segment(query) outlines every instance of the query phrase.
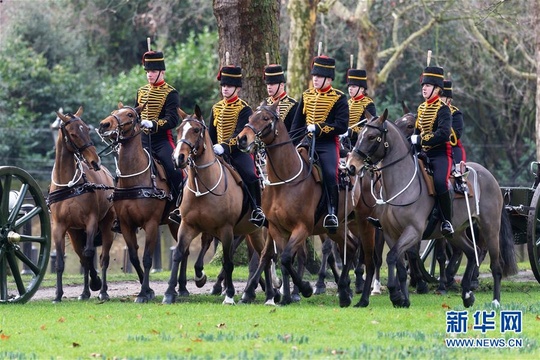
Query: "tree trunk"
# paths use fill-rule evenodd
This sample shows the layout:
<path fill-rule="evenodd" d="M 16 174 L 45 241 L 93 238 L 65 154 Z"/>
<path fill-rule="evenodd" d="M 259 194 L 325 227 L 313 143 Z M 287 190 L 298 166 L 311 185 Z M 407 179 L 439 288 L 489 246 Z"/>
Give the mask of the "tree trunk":
<path fill-rule="evenodd" d="M 263 77 L 263 70 L 266 62 L 265 53 L 268 52 L 273 59 L 279 60 L 279 26 L 280 0 L 214 0 L 213 5 L 214 15 L 217 21 L 219 38 L 219 49 L 220 67 L 225 65 L 225 53 L 229 51 L 231 64 L 242 67 L 243 82 L 240 97 L 247 101 L 250 106 L 255 107 L 266 97 L 266 92 Z"/>
<path fill-rule="evenodd" d="M 288 74 L 287 79 L 288 83 L 288 93 L 294 98 L 299 99 L 303 91 L 309 86 L 310 80 L 310 66 L 313 56 L 313 52 L 315 40 L 316 21 L 318 0 L 304 1 L 306 0 L 290 0 L 287 9 L 291 20 L 290 29 L 288 60 Z"/>

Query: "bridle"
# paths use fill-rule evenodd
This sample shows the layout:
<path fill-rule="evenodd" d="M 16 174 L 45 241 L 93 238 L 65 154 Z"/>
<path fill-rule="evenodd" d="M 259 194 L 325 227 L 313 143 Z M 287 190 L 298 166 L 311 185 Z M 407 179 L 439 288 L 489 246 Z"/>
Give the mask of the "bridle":
<path fill-rule="evenodd" d="M 194 144 L 188 140 L 184 138 L 179 139 L 176 144 L 178 147 L 182 144 L 186 144 L 190 150 L 189 154 L 190 154 L 189 158 L 191 159 L 199 154 L 199 149 L 202 148 L 202 154 L 206 150 L 205 139 L 205 135 L 207 131 L 207 127 L 205 123 L 197 119 L 187 118 L 182 121 L 185 123 L 189 122 L 193 122 L 201 126 L 202 128 L 197 139 Z M 202 146 L 200 145 L 202 141 Z"/>
<path fill-rule="evenodd" d="M 377 126 L 369 124 L 370 123 L 366 124 L 361 136 L 364 136 L 366 133 L 368 128 L 375 129 L 379 132 L 379 136 L 375 140 L 375 141 L 369 148 L 366 153 L 362 152 L 356 145 L 353 147 L 352 151 L 362 158 L 369 167 L 373 167 L 377 165 L 387 154 L 389 147 L 389 145 L 386 139 L 388 131 L 385 120 L 381 126 Z M 382 157 L 377 161 L 373 163 L 372 157 L 376 152 L 381 145 L 385 146 L 384 147 L 384 152 Z"/>
<path fill-rule="evenodd" d="M 271 119 L 263 116 L 263 121 L 268 122 L 261 130 L 257 130 L 253 125 L 248 122 L 244 127 L 248 128 L 254 133 L 255 137 L 254 143 L 256 150 L 262 149 L 266 147 L 273 146 L 278 146 L 285 143 L 271 145 L 275 139 L 278 133 L 276 126 L 277 121 L 279 121 L 279 114 L 267 106 L 262 105 L 257 108 L 255 112 L 252 116 L 262 114 L 264 110 L 272 115 Z M 266 142 L 262 140 L 273 133 L 273 138 Z"/>
<path fill-rule="evenodd" d="M 60 125 L 60 129 L 64 140 L 68 146 L 75 150 L 74 152 L 77 156 L 81 156 L 81 153 L 86 149 L 94 145 L 93 141 L 90 141 L 79 147 L 72 140 L 67 131 L 66 126 L 78 121 L 82 122 L 82 119 L 77 116 L 70 114 L 65 114 L 72 118 L 66 122 L 62 121 Z M 86 126 L 84 123 L 83 125 L 79 125 L 79 127 Z"/>
<path fill-rule="evenodd" d="M 117 123 L 117 127 L 114 131 L 118 134 L 118 142 L 121 143 L 125 142 L 140 134 L 142 130 L 136 131 L 135 127 L 140 121 L 140 116 L 136 109 L 132 107 L 128 106 L 124 106 L 120 109 L 116 110 L 112 112 L 110 116 L 111 116 L 115 119 Z M 122 121 L 117 114 L 121 109 L 126 109 L 132 111 L 136 116 L 130 120 L 122 123 Z M 130 129 L 132 133 L 128 136 L 126 136 L 127 131 L 124 130 L 124 126 L 131 125 Z"/>

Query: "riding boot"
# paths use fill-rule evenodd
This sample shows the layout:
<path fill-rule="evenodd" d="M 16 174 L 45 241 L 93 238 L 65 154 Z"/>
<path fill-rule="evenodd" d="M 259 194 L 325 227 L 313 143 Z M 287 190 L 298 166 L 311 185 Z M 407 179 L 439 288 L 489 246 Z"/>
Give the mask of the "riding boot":
<path fill-rule="evenodd" d="M 248 189 L 251 195 L 253 202 L 252 206 L 253 208 L 249 221 L 258 227 L 265 225 L 266 221 L 265 215 L 261 207 L 261 200 L 262 196 L 259 181 L 256 181 L 248 185 Z"/>
<path fill-rule="evenodd" d="M 115 218 L 115 220 L 113 222 L 111 229 L 113 232 L 121 234 L 121 232 L 120 223 L 118 218 Z"/>
<path fill-rule="evenodd" d="M 445 192 L 437 195 L 437 197 L 442 216 L 441 223 L 441 234 L 447 238 L 452 238 L 452 234 L 455 233 L 451 223 L 452 215 L 452 201 L 449 190 Z"/>
<path fill-rule="evenodd" d="M 339 198 L 339 189 L 337 185 L 327 188 L 328 194 L 328 213 L 323 221 L 323 226 L 327 229 L 330 234 L 336 234 L 337 230 L 339 224 L 337 215 L 337 211 Z"/>

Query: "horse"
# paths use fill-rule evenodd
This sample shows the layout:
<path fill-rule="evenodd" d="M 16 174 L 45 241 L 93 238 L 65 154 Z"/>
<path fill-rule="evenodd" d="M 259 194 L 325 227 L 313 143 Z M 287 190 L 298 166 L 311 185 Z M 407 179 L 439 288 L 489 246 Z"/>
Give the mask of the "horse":
<path fill-rule="evenodd" d="M 154 161 L 152 155 L 142 145 L 140 119 L 140 113 L 144 104 L 134 108 L 118 103 L 118 109 L 99 122 L 99 132 L 102 137 L 110 139 L 115 147 L 118 155 L 116 175 L 117 181 L 112 197 L 113 203 L 128 250 L 130 260 L 137 273 L 142 289 L 135 299 L 136 303 L 145 303 L 155 298 L 155 292 L 150 286 L 150 272 L 152 265 L 153 254 L 157 243 L 159 226 L 166 223 L 174 237 L 178 230 L 178 224 L 168 219 L 168 214 L 175 205 L 162 166 Z M 139 227 L 145 230 L 145 245 L 142 260 L 142 267 L 139 259 L 136 233 Z"/>
<path fill-rule="evenodd" d="M 391 247 L 387 255 L 388 275 L 388 288 L 391 301 L 395 307 L 410 307 L 407 284 L 407 275 L 403 258 L 405 251 L 415 246 L 423 239 L 442 237 L 438 225 L 428 221 L 435 204 L 434 198 L 428 194 L 425 178 L 419 175 L 417 158 L 411 155 L 411 147 L 404 135 L 393 122 L 387 121 L 388 111 L 384 110 L 383 116 L 375 117 L 368 115 L 368 121 L 348 158 L 346 167 L 350 174 L 356 174 L 362 168 L 375 178 L 380 179 L 381 187 L 377 201 L 377 215 L 381 222 L 386 243 Z M 461 294 L 463 305 L 467 308 L 474 304 L 475 298 L 470 285 L 476 265 L 477 248 L 487 249 L 490 257 L 490 266 L 494 282 L 492 305 L 500 306 L 501 277 L 517 273 L 517 269 L 512 234 L 502 220 L 505 212 L 502 196 L 498 183 L 492 174 L 480 164 L 470 162 L 466 165 L 471 171 L 473 186 L 470 199 L 454 195 L 453 204 L 454 211 L 452 221 L 455 231 L 449 242 L 462 250 L 467 259 Z M 468 209 L 471 202 L 474 206 L 471 215 L 479 229 L 477 241 L 475 245 L 463 234 L 469 226 Z"/>
<path fill-rule="evenodd" d="M 177 235 L 177 245 L 173 253 L 171 273 L 163 299 L 163 304 L 171 304 L 176 301 L 177 293 L 175 289 L 177 281 L 179 263 L 186 257 L 186 253 L 192 240 L 201 233 L 205 233 L 220 240 L 223 247 L 223 258 L 224 280 L 226 288 L 223 304 L 234 304 L 235 291 L 232 279 L 233 267 L 233 243 L 234 235 L 246 235 L 246 239 L 257 253 L 262 253 L 264 244 L 263 228 L 258 228 L 249 221 L 249 207 L 245 192 L 237 174 L 214 154 L 210 137 L 199 107 L 195 106 L 194 114 L 186 116 L 177 129 L 177 145 L 173 154 L 173 160 L 176 166 L 183 169 L 187 168 L 187 180 L 180 208 L 182 219 Z M 268 305 L 273 302 L 273 290 L 271 285 L 270 266 L 265 269 L 267 300 Z"/>
<path fill-rule="evenodd" d="M 274 242 L 280 256 L 284 285 L 288 284 L 289 275 L 304 297 L 309 297 L 314 293 L 309 281 L 304 281 L 293 267 L 293 262 L 296 255 L 303 246 L 308 236 L 328 233 L 322 225 L 322 215 L 324 215 L 323 190 L 321 184 L 314 177 L 314 168 L 310 166 L 297 150 L 283 122 L 279 120 L 277 108 L 279 101 L 270 106 L 264 101 L 250 117 L 249 121 L 237 137 L 237 144 L 242 151 L 253 152 L 264 149 L 266 153 L 267 163 L 267 174 L 266 186 L 263 192 L 263 209 L 269 222 L 267 244 L 256 274 L 249 279 L 246 289 L 252 289 L 256 286 L 257 276 L 273 255 Z M 374 273 L 373 254 L 374 228 L 368 224 L 366 219 L 372 211 L 360 198 L 360 188 L 357 181 L 350 192 L 342 189 L 340 193 L 340 204 L 338 216 L 340 223 L 337 233 L 328 235 L 337 243 L 344 260 L 344 266 L 338 282 L 339 305 L 345 308 L 351 304 L 351 298 L 349 270 L 353 267 L 356 252 L 361 240 L 365 253 L 366 281 L 361 300 L 354 306 L 367 306 L 369 302 L 369 289 Z M 282 304 L 288 304 L 291 300 L 288 286 L 285 285 Z M 350 222 L 345 220 L 354 211 L 355 222 Z M 355 181 L 347 176 L 346 180 Z"/>
<path fill-rule="evenodd" d="M 447 289 L 451 287 L 455 284 L 455 278 L 462 256 L 462 251 L 448 243 L 444 237 L 435 239 L 433 251 L 435 258 L 439 266 L 439 283 L 436 292 L 442 294 L 446 293 Z M 423 278 L 419 266 L 419 261 L 421 261 L 418 255 L 418 249 L 411 249 L 406 253 L 409 260 L 411 279 L 411 284 L 415 284 L 418 293 L 427 293 L 428 289 L 427 283 Z M 411 112 L 405 102 L 402 102 L 403 115 L 394 121 L 398 128 L 399 128 L 408 140 L 415 130 L 416 114 Z M 478 285 L 478 268 L 473 276 L 472 287 L 474 290 Z M 483 252 L 481 258 L 485 257 L 485 252 Z"/>
<path fill-rule="evenodd" d="M 54 302 L 61 302 L 64 293 L 62 279 L 65 266 L 65 235 L 68 234 L 75 252 L 78 256 L 83 269 L 84 284 L 83 291 L 77 299 L 82 300 L 90 299 L 91 291 L 101 290 L 97 298 L 104 301 L 109 299 L 107 280 L 107 272 L 110 258 L 109 254 L 114 237 L 110 229 L 115 216 L 115 211 L 108 199 L 113 190 L 113 179 L 108 170 L 103 166 L 90 137 L 90 129 L 81 118 L 83 110 L 81 106 L 75 114 L 57 112 L 58 135 L 56 140 L 55 157 L 47 201 L 51 215 L 51 233 L 56 249 L 56 291 Z M 94 265 L 95 247 L 103 244 L 100 259 L 102 279 L 98 275 Z"/>

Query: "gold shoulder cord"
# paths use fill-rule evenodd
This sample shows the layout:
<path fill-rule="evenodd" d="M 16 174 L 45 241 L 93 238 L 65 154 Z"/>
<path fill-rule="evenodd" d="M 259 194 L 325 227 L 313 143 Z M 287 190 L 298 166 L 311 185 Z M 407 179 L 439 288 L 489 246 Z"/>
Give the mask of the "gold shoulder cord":
<path fill-rule="evenodd" d="M 442 103 L 439 101 L 435 101 L 434 103 L 428 104 L 425 102 L 420 105 L 418 109 L 418 115 L 416 123 L 416 127 L 420 129 L 420 135 L 423 141 L 428 141 L 434 137 L 433 132 L 434 123 L 437 116 L 438 111 Z M 424 150 L 428 150 L 432 147 L 427 146 L 423 146 Z"/>
<path fill-rule="evenodd" d="M 326 121 L 328 115 L 340 96 L 334 89 L 326 93 L 318 93 L 313 88 L 303 93 L 303 98 L 304 104 L 303 113 L 306 114 L 306 125 L 322 123 Z"/>
<path fill-rule="evenodd" d="M 363 127 L 359 126 L 352 126 L 359 122 L 368 104 L 372 102 L 372 99 L 368 97 L 364 97 L 357 101 L 353 100 L 352 98 L 348 100 L 349 108 L 349 127 L 351 127 L 354 132 L 359 133 Z"/>

